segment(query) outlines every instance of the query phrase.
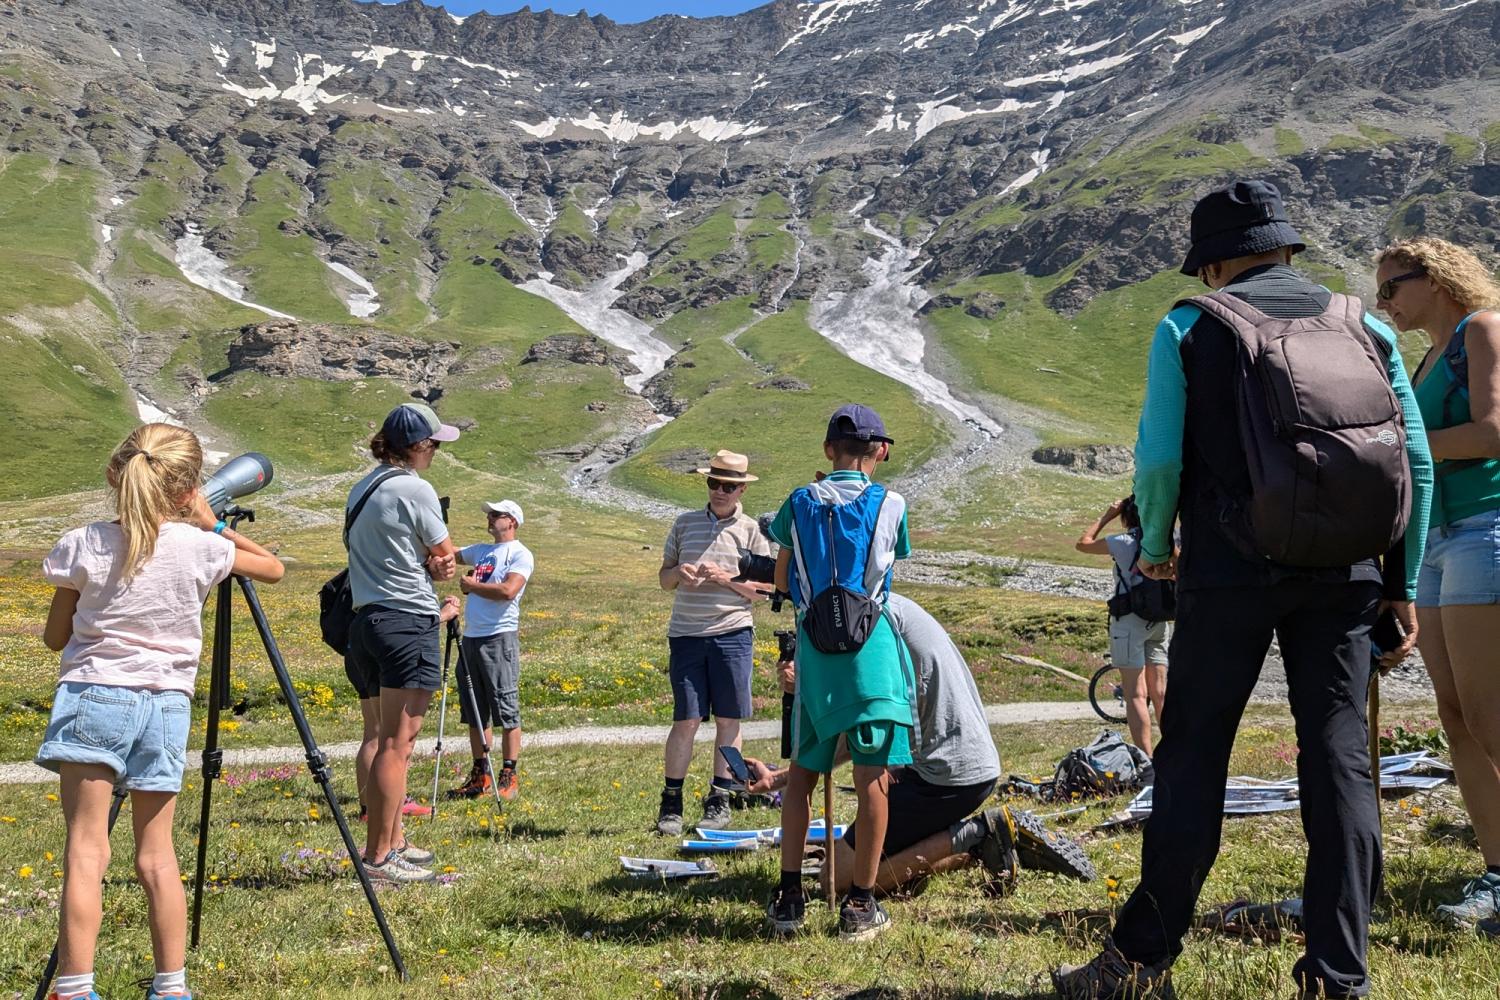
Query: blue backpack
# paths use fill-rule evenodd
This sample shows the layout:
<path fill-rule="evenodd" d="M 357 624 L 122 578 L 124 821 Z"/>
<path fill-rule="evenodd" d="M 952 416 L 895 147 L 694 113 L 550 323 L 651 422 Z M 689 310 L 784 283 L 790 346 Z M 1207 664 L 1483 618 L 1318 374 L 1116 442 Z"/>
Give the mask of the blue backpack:
<path fill-rule="evenodd" d="M 804 611 L 803 628 L 814 647 L 825 654 L 855 653 L 867 642 L 884 610 L 883 596 L 889 581 L 889 574 L 878 583 L 873 592 L 866 592 L 866 570 L 886 495 L 885 487 L 871 483 L 856 500 L 843 504 L 824 503 L 807 490 L 799 490 L 792 495 L 794 554 L 790 584 L 795 600 Z"/>

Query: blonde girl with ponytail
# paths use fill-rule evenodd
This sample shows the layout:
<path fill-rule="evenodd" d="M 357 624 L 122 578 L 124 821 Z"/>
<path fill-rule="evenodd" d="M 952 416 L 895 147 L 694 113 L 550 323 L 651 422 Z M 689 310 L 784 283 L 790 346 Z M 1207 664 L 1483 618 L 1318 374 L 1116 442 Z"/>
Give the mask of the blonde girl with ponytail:
<path fill-rule="evenodd" d="M 156 971 L 147 998 L 190 997 L 185 980 L 186 907 L 172 836 L 175 799 L 181 787 L 195 678 L 202 647 L 201 612 L 208 591 L 233 573 L 271 584 L 282 578 L 283 566 L 276 556 L 217 520 L 199 490 L 203 461 L 201 444 L 190 430 L 156 422 L 136 428 L 111 455 L 104 474 L 120 517 L 68 531 L 42 563 L 45 578 L 56 588 L 43 636 L 48 648 L 62 653 L 60 680 L 38 763 L 58 773 L 67 832 L 60 917 L 58 974 L 52 998 L 98 1000 L 93 988 L 94 949 L 102 920 L 101 884 L 110 858 L 107 819 L 113 787 L 119 784 L 130 791 L 138 877 L 146 892 Z"/>

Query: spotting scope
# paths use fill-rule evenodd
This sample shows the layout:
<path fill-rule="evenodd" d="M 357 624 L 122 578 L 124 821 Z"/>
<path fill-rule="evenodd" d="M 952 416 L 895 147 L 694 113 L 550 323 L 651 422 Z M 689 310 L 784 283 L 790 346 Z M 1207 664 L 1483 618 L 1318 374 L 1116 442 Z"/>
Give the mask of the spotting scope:
<path fill-rule="evenodd" d="M 271 483 L 273 478 L 272 464 L 268 458 L 261 453 L 249 452 L 232 459 L 210 475 L 200 490 L 213 513 L 218 517 L 236 499 L 255 493 Z"/>

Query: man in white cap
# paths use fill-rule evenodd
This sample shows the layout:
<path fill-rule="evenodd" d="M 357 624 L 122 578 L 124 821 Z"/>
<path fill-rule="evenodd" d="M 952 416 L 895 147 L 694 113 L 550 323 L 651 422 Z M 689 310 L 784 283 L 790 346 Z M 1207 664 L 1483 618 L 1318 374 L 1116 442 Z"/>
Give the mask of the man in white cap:
<path fill-rule="evenodd" d="M 475 697 L 479 718 L 473 718 L 466 699 L 460 699 L 461 720 L 469 725 L 469 738 L 475 763 L 465 784 L 448 792 L 450 798 L 475 798 L 490 792 L 492 779 L 502 799 L 513 800 L 518 792 L 517 762 L 522 740 L 519 694 L 520 657 L 518 635 L 521 598 L 534 567 L 533 555 L 515 536 L 525 517 L 519 504 L 509 499 L 483 503 L 492 542 L 471 545 L 457 551 L 458 562 L 473 567 L 460 580 L 460 589 L 467 595 L 462 642 L 463 659 Z M 502 766 L 498 777 L 490 774 L 484 748 L 493 746 L 491 725 L 497 719 L 502 729 Z"/>
<path fill-rule="evenodd" d="M 742 550 L 769 557 L 769 544 L 754 519 L 744 514 L 740 502 L 747 485 L 759 478 L 749 473 L 747 456 L 722 449 L 697 474 L 707 477 L 707 507 L 683 514 L 674 523 L 665 541 L 659 579 L 662 588 L 675 593 L 669 628 L 670 675 L 674 698 L 674 722 L 665 749 L 665 781 L 657 823 L 658 833 L 678 837 L 683 827 L 683 789 L 699 724 L 713 715 L 716 725 L 716 745 L 741 746 L 740 721 L 752 715 L 751 690 L 753 646 L 752 600 L 765 594 L 755 585 L 736 581 Z M 712 786 L 704 801 L 703 827 L 721 829 L 729 826 L 729 791 L 734 785 L 724 761 L 715 753 Z"/>

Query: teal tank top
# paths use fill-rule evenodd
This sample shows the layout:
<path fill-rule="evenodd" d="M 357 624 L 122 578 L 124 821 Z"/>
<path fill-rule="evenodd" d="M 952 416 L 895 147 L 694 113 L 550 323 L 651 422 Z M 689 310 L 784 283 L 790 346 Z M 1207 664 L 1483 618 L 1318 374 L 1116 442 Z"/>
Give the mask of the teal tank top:
<path fill-rule="evenodd" d="M 1500 508 L 1500 459 L 1483 459 L 1440 460 L 1435 463 L 1435 485 L 1430 523 L 1434 526 L 1446 525 L 1471 516 Z M 1472 422 L 1467 381 L 1455 372 L 1449 355 L 1455 352 L 1449 350 L 1439 357 L 1413 391 L 1426 428 L 1431 431 Z M 1457 326 L 1454 336 L 1458 340 L 1473 313 Z M 1460 341 L 1456 351 L 1465 364 L 1467 356 Z"/>

